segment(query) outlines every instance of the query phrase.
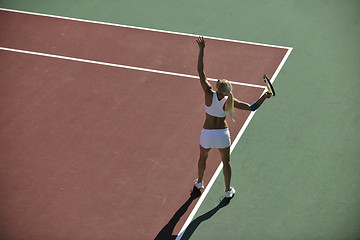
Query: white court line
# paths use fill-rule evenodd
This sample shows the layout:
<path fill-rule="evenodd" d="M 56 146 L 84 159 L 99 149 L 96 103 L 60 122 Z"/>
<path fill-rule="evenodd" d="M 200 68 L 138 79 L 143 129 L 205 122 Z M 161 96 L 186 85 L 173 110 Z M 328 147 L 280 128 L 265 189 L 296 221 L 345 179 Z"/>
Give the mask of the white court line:
<path fill-rule="evenodd" d="M 140 71 L 156 73 L 174 76 L 189 78 L 197 79 L 199 78 L 198 76 L 178 73 L 171 72 L 152 69 L 137 67 L 118 64 L 104 62 L 92 60 L 77 58 L 58 55 L 37 52 L 17 49 L 2 47 L 0 47 L 0 51 L 1 50 L 20 53 L 33 55 L 47 57 L 60 59 L 79 62 L 88 63 L 106 66 L 121 68 L 136 70 Z M 230 84 L 259 88 L 266 88 L 266 86 L 264 86 L 253 84 L 238 82 L 229 81 L 232 83 Z M 206 78 L 210 81 L 217 81 L 217 79 L 211 78 Z"/>
<path fill-rule="evenodd" d="M 142 30 L 158 32 L 185 36 L 198 37 L 199 35 L 178 32 L 147 28 L 143 27 L 139 27 L 127 25 L 111 23 L 105 22 L 97 21 L 67 17 L 48 14 L 45 14 L 25 11 L 9 9 L 4 8 L 0 8 L 0 11 L 3 11 L 19 13 L 31 15 L 48 17 L 53 18 L 68 20 L 88 23 L 92 23 L 104 25 L 120 27 L 127 28 Z M 243 41 L 221 38 L 214 37 L 208 36 L 204 36 L 204 38 L 216 40 L 232 42 L 239 43 L 254 45 L 269 47 L 278 48 L 289 49 L 293 49 L 290 47 L 288 47 L 268 44 L 251 42 L 247 41 Z"/>
<path fill-rule="evenodd" d="M 82 62 L 104 65 L 109 66 L 118 67 L 164 74 L 192 78 L 199 78 L 196 76 L 162 71 L 116 64 L 102 62 L 68 57 L 49 54 L 43 53 L 39 53 L 22 50 L 0 47 L 0 50 L 10 51 L 50 57 L 63 59 Z M 125 25 L 89 20 L 79 19 L 46 14 L 37 13 L 1 8 L 0 10 L 5 11 L 40 16 L 69 20 L 81 22 L 92 23 L 113 26 L 136 29 L 164 33 L 187 36 L 196 37 L 199 35 L 192 34 L 169 31 L 148 28 Z M 218 167 L 194 208 L 181 229 L 176 239 L 176 240 L 180 240 L 205 198 L 222 169 L 223 165 L 221 161 Z M 273 83 L 290 54 L 293 48 L 281 46 L 252 42 L 235 40 L 214 37 L 204 36 L 204 38 L 239 43 L 269 47 L 287 49 L 287 52 L 270 81 Z M 250 122 L 256 112 L 251 112 L 235 139 L 230 148 L 230 153 L 234 149 Z M 253 87 L 263 88 L 265 93 L 267 90 L 265 86 L 244 83 L 232 82 L 232 84 L 243 85 Z M 207 79 L 211 81 L 217 81 L 217 79 L 209 78 Z"/>

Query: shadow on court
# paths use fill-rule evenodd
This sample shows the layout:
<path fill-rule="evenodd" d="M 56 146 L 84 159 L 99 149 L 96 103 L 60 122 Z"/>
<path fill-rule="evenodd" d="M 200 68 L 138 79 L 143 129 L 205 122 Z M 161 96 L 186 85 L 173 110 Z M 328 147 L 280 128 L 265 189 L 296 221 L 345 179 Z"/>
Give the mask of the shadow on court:
<path fill-rule="evenodd" d="M 185 240 L 189 239 L 201 223 L 209 219 L 215 215 L 217 211 L 218 211 L 229 204 L 231 199 L 224 198 L 216 207 L 202 215 L 193 220 L 187 228 L 181 239 L 181 240 Z"/>
<path fill-rule="evenodd" d="M 201 192 L 194 186 L 189 198 L 179 209 L 173 216 L 170 220 L 162 229 L 158 234 L 154 240 L 175 240 L 178 235 L 173 235 L 173 231 L 176 225 L 180 219 L 186 212 L 193 201 L 201 195 Z M 207 220 L 213 216 L 217 211 L 224 207 L 228 205 L 231 199 L 224 198 L 216 207 L 204 214 L 198 217 L 190 223 L 181 239 L 182 240 L 189 239 L 196 229 L 202 222 Z"/>
<path fill-rule="evenodd" d="M 196 198 L 200 197 L 201 193 L 194 185 L 194 187 L 188 199 L 177 211 L 170 220 L 162 229 L 158 234 L 155 239 L 156 240 L 172 240 L 176 239 L 177 235 L 173 235 L 173 231 L 176 225 L 180 219 L 186 212 L 191 204 Z"/>

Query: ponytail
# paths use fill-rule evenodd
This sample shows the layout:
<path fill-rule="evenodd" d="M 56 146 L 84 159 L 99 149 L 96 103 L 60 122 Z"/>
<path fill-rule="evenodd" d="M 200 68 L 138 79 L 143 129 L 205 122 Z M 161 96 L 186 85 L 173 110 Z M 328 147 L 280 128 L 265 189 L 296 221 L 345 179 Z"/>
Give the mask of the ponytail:
<path fill-rule="evenodd" d="M 228 95 L 228 97 L 225 108 L 226 110 L 227 111 L 228 111 L 231 118 L 235 123 L 234 116 L 234 99 L 232 91 L 230 91 Z"/>
<path fill-rule="evenodd" d="M 224 79 L 218 79 L 216 86 L 219 89 L 221 89 L 221 93 L 222 92 L 228 96 L 225 107 L 225 111 L 228 112 L 232 120 L 235 122 L 234 117 L 234 99 L 232 91 L 232 86 L 230 82 L 228 80 Z"/>

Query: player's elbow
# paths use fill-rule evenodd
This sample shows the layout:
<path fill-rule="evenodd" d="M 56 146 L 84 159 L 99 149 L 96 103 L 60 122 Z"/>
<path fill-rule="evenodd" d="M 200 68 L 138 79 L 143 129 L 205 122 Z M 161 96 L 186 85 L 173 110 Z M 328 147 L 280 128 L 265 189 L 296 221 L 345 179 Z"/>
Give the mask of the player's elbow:
<path fill-rule="evenodd" d="M 200 80 L 204 81 L 206 79 L 205 75 L 206 74 L 202 71 L 197 72 L 199 73 Z"/>
<path fill-rule="evenodd" d="M 199 75 L 204 75 L 204 72 L 202 67 L 198 67 L 197 70 Z"/>
<path fill-rule="evenodd" d="M 234 107 L 241 110 L 249 111 L 253 111 L 250 107 L 250 105 L 243 103 L 236 103 L 235 101 Z"/>

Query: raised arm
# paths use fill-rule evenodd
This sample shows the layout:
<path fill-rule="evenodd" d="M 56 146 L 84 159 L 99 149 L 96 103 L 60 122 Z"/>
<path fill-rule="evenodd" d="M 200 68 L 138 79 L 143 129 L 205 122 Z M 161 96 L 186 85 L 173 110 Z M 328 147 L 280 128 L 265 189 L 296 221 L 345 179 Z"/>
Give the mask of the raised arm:
<path fill-rule="evenodd" d="M 197 41 L 199 48 L 199 52 L 197 68 L 200 79 L 200 82 L 203 89 L 205 93 L 211 93 L 212 87 L 208 81 L 207 82 L 206 76 L 204 70 L 204 65 L 203 60 L 204 56 L 205 40 L 202 38 L 204 37 L 198 37 Z"/>
<path fill-rule="evenodd" d="M 271 94 L 267 92 L 268 93 L 263 94 L 257 101 L 250 105 L 250 104 L 243 102 L 240 101 L 235 98 L 234 99 L 234 107 L 240 109 L 250 111 L 254 111 L 261 106 L 261 105 L 265 100 L 266 99 L 271 97 Z"/>

